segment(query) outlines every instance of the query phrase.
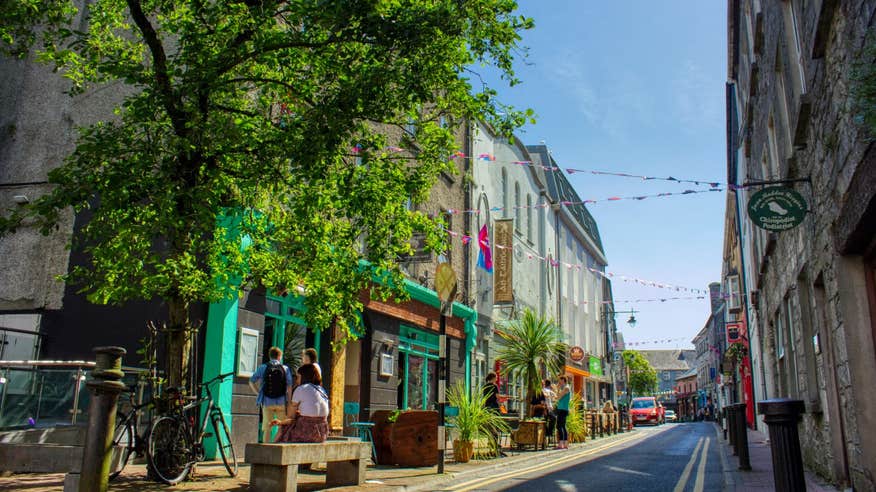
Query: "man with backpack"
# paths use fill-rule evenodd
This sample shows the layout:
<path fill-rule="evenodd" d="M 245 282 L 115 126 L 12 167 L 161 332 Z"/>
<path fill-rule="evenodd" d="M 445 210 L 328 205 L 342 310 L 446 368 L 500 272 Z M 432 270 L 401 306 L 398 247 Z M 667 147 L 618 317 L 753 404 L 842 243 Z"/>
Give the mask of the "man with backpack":
<path fill-rule="evenodd" d="M 271 347 L 268 352 L 270 360 L 266 363 L 261 365 L 250 378 L 250 384 L 260 384 L 258 394 L 257 405 L 261 407 L 263 442 L 266 443 L 270 442 L 271 428 L 271 422 L 276 419 L 282 420 L 286 419 L 286 402 L 290 400 L 293 385 L 292 372 L 287 366 L 282 363 L 282 350 L 277 347 Z"/>

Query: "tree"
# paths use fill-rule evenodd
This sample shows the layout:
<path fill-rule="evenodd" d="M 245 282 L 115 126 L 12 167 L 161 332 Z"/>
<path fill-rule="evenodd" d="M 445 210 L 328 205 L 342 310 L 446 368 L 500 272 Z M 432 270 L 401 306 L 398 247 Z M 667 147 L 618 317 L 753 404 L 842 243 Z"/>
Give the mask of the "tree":
<path fill-rule="evenodd" d="M 55 191 L 0 217 L 0 234 L 32 223 L 48 234 L 53 230 L 61 211 L 69 207 L 90 217 L 73 244 L 88 254 L 87 266 L 73 269 L 68 276 L 95 303 L 120 304 L 130 300 L 160 298 L 166 302 L 169 318 L 168 373 L 171 386 L 187 380 L 194 323 L 189 314 L 192 304 L 232 298 L 244 289 L 260 285 L 279 293 L 304 289 L 307 323 L 316 330 L 335 326 L 349 336 L 349 322 L 361 307 L 359 292 L 372 286 L 373 274 L 384 276 L 375 296 L 403 295 L 398 258 L 411 253 L 411 234 L 424 232 L 429 249 L 440 250 L 447 239 L 439 219 L 408 210 L 406 201 L 424 201 L 439 172 L 453 172 L 454 130 L 466 119 L 481 119 L 508 133 L 532 115 L 498 103 L 495 90 L 480 82 L 473 89 L 471 66 L 482 65 L 497 71 L 507 83 L 516 83 L 513 66 L 521 31 L 532 27 L 531 20 L 516 14 L 514 0 L 355 1 L 281 0 L 182 1 L 152 0 L 96 0 L 79 10 L 80 1 L 10 0 L 0 4 L 0 49 L 8 55 L 29 56 L 55 67 L 70 81 L 73 95 L 111 82 L 125 84 L 129 92 L 113 116 L 81 129 L 74 152 L 48 176 Z"/>
<path fill-rule="evenodd" d="M 655 369 L 651 366 L 649 361 L 639 352 L 634 350 L 624 350 L 622 354 L 625 367 L 627 368 L 628 374 L 627 387 L 629 400 L 632 394 L 644 395 L 652 393 L 657 390 L 657 377 Z"/>
<path fill-rule="evenodd" d="M 503 324 L 497 332 L 503 343 L 498 350 L 497 357 L 503 361 L 504 374 L 517 373 L 524 379 L 527 390 L 527 404 L 542 387 L 542 366 L 550 374 L 561 374 L 568 345 L 562 341 L 562 332 L 552 319 L 544 319 L 529 309 L 525 309 L 521 318 Z"/>

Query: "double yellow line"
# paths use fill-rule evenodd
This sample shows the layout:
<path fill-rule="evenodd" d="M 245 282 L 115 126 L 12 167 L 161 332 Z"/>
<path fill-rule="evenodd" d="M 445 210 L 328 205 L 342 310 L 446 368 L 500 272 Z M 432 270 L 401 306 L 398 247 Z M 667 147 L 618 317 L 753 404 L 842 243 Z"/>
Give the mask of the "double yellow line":
<path fill-rule="evenodd" d="M 702 492 L 704 487 L 705 467 L 707 460 L 707 454 L 710 443 L 710 438 L 706 436 L 705 440 L 701 437 L 698 441 L 689 461 L 686 465 L 681 476 L 674 489 L 674 492 L 683 492 L 690 477 L 691 471 L 698 458 L 698 451 L 703 450 L 699 454 L 699 465 L 697 469 L 696 477 L 694 485 L 694 492 Z"/>
<path fill-rule="evenodd" d="M 567 455 L 566 457 L 541 464 L 508 472 L 488 478 L 482 478 L 472 480 L 444 489 L 461 492 L 466 492 L 517 476 L 556 467 L 558 465 L 572 461 L 578 460 L 582 458 L 635 439 L 642 439 L 652 434 L 641 434 L 637 433 L 630 436 L 618 439 L 602 445 L 572 454 Z"/>

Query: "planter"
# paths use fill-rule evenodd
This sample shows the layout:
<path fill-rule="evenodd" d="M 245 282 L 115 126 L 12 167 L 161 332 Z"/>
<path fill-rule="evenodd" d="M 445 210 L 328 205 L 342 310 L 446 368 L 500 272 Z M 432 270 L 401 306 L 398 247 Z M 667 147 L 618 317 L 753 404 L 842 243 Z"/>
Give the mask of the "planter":
<path fill-rule="evenodd" d="M 432 466 L 437 465 L 437 441 L 438 411 L 409 411 L 401 412 L 395 422 L 389 422 L 389 418 L 395 411 L 375 411 L 371 418 L 375 425 L 372 431 L 377 458 L 377 463 L 381 465 L 395 465 L 411 467 Z"/>
<path fill-rule="evenodd" d="M 533 445 L 537 451 L 540 445 L 541 449 L 545 449 L 545 425 L 544 421 L 521 421 L 516 431 L 512 432 L 511 437 L 515 444 L 520 448 L 529 445 Z"/>
<path fill-rule="evenodd" d="M 467 463 L 472 458 L 474 451 L 474 443 L 471 441 L 465 441 L 453 440 L 453 448 L 454 460 L 459 463 Z"/>

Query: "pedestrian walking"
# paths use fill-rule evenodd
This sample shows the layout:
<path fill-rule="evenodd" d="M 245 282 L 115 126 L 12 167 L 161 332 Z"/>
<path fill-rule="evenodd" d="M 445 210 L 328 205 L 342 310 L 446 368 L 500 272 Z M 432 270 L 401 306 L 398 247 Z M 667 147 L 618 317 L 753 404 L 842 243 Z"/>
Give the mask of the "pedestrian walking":
<path fill-rule="evenodd" d="M 256 388 L 252 385 L 258 385 L 258 395 L 256 403 L 261 408 L 262 426 L 262 442 L 266 443 L 270 442 L 270 436 L 272 427 L 271 422 L 277 419 L 285 419 L 287 414 L 286 407 L 287 402 L 291 400 L 293 385 L 292 371 L 282 363 L 282 350 L 277 347 L 271 347 L 268 352 L 270 361 L 259 366 L 255 373 L 250 378 L 251 387 Z"/>
<path fill-rule="evenodd" d="M 545 417 L 547 429 L 546 430 L 548 435 L 554 435 L 556 420 L 555 403 L 557 396 L 553 389 L 550 379 L 544 379 L 543 384 L 542 393 L 544 397 L 544 404 L 546 409 L 546 413 Z"/>
<path fill-rule="evenodd" d="M 568 433 L 566 427 L 566 422 L 569 412 L 571 394 L 566 375 L 559 376 L 556 394 L 557 396 L 556 410 L 557 444 L 557 449 L 568 449 Z"/>

